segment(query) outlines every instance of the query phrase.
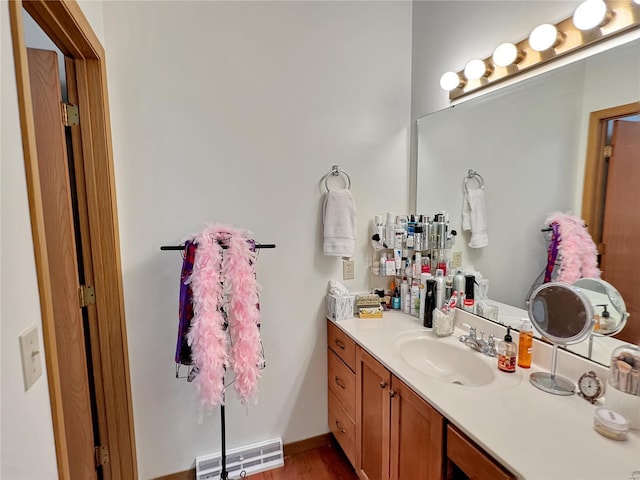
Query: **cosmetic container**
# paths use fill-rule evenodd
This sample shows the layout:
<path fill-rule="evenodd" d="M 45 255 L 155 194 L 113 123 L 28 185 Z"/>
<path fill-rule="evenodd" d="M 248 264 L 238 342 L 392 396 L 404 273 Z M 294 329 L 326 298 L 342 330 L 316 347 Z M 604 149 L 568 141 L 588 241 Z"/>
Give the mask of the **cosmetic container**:
<path fill-rule="evenodd" d="M 454 320 L 455 310 L 451 310 L 445 311 L 439 309 L 433 310 L 433 332 L 435 336 L 439 337 L 443 337 L 452 335 L 454 330 Z"/>
<path fill-rule="evenodd" d="M 613 440 L 622 441 L 627 439 L 629 428 L 630 428 L 629 423 L 624 416 L 614 411 L 601 407 L 594 410 L 593 427 L 597 432 L 606 437 Z"/>
<path fill-rule="evenodd" d="M 465 275 L 460 271 L 462 270 L 457 270 L 457 271 L 453 278 L 453 290 L 459 292 L 457 299 L 456 308 L 463 308 L 463 299 L 464 295 L 461 295 L 464 293 L 466 285 L 465 280 Z"/>
<path fill-rule="evenodd" d="M 612 353 L 606 390 L 605 399 L 605 403 L 606 407 L 619 413 L 627 419 L 632 429 L 640 430 L 640 347 L 635 345 L 627 344 L 616 348 Z"/>

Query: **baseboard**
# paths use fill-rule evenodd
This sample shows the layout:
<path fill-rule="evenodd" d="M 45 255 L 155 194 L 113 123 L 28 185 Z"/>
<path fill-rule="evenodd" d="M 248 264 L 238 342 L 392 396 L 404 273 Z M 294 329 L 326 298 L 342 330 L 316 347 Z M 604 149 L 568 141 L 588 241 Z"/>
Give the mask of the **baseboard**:
<path fill-rule="evenodd" d="M 320 435 L 296 442 L 285 444 L 283 447 L 285 457 L 289 455 L 293 455 L 331 444 L 331 437 L 332 437 L 330 433 Z"/>
<path fill-rule="evenodd" d="M 322 446 L 329 445 L 332 443 L 332 435 L 327 433 L 303 440 L 283 445 L 283 449 L 285 457 L 291 455 L 302 453 Z M 195 480 L 196 476 L 195 468 L 192 469 L 155 478 L 154 480 Z"/>

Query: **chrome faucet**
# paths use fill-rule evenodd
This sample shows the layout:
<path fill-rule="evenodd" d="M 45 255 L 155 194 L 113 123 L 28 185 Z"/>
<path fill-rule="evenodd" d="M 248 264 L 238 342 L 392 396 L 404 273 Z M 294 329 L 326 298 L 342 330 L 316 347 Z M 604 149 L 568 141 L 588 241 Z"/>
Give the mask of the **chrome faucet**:
<path fill-rule="evenodd" d="M 476 335 L 476 327 L 471 324 L 470 330 L 468 335 L 463 335 L 459 337 L 459 341 L 463 343 L 467 346 L 477 351 L 480 351 L 482 347 Z"/>
<path fill-rule="evenodd" d="M 494 335 L 490 334 L 488 340 L 484 341 L 484 332 L 480 332 L 480 338 L 477 337 L 475 326 L 471 325 L 470 330 L 468 335 L 463 335 L 459 337 L 459 341 L 463 343 L 468 347 L 491 357 L 495 357 L 497 354 Z"/>

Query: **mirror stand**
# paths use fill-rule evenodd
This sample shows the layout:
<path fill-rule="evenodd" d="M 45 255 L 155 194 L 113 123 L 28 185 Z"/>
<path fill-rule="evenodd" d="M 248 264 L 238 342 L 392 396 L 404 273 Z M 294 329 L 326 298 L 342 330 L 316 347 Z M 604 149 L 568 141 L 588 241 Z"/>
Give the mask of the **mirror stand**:
<path fill-rule="evenodd" d="M 530 376 L 530 383 L 536 387 L 548 393 L 567 396 L 575 393 L 575 384 L 569 380 L 561 376 L 556 375 L 556 369 L 558 345 L 554 342 L 553 347 L 551 372 L 533 372 Z"/>

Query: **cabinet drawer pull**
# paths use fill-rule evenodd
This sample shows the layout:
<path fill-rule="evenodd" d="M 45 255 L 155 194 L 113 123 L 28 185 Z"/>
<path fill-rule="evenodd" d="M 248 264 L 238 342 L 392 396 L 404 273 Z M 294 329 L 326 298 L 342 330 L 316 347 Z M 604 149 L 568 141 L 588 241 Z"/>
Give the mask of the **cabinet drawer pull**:
<path fill-rule="evenodd" d="M 340 349 L 345 350 L 346 348 L 345 344 L 340 340 L 339 339 L 335 339 L 334 342 Z"/>
<path fill-rule="evenodd" d="M 339 432 L 344 433 L 342 434 L 346 433 L 346 431 L 342 425 L 337 419 L 335 422 L 337 428 Z"/>
<path fill-rule="evenodd" d="M 335 383 L 340 387 L 343 389 L 346 389 L 346 386 L 344 382 L 340 377 L 336 376 L 335 377 Z"/>
<path fill-rule="evenodd" d="M 387 384 L 386 382 L 382 381 L 381 383 L 380 381 L 380 385 L 379 383 L 381 389 L 382 389 L 386 388 Z"/>
<path fill-rule="evenodd" d="M 389 393 L 390 397 L 393 398 L 396 396 L 396 392 L 394 390 L 390 390 Z"/>

